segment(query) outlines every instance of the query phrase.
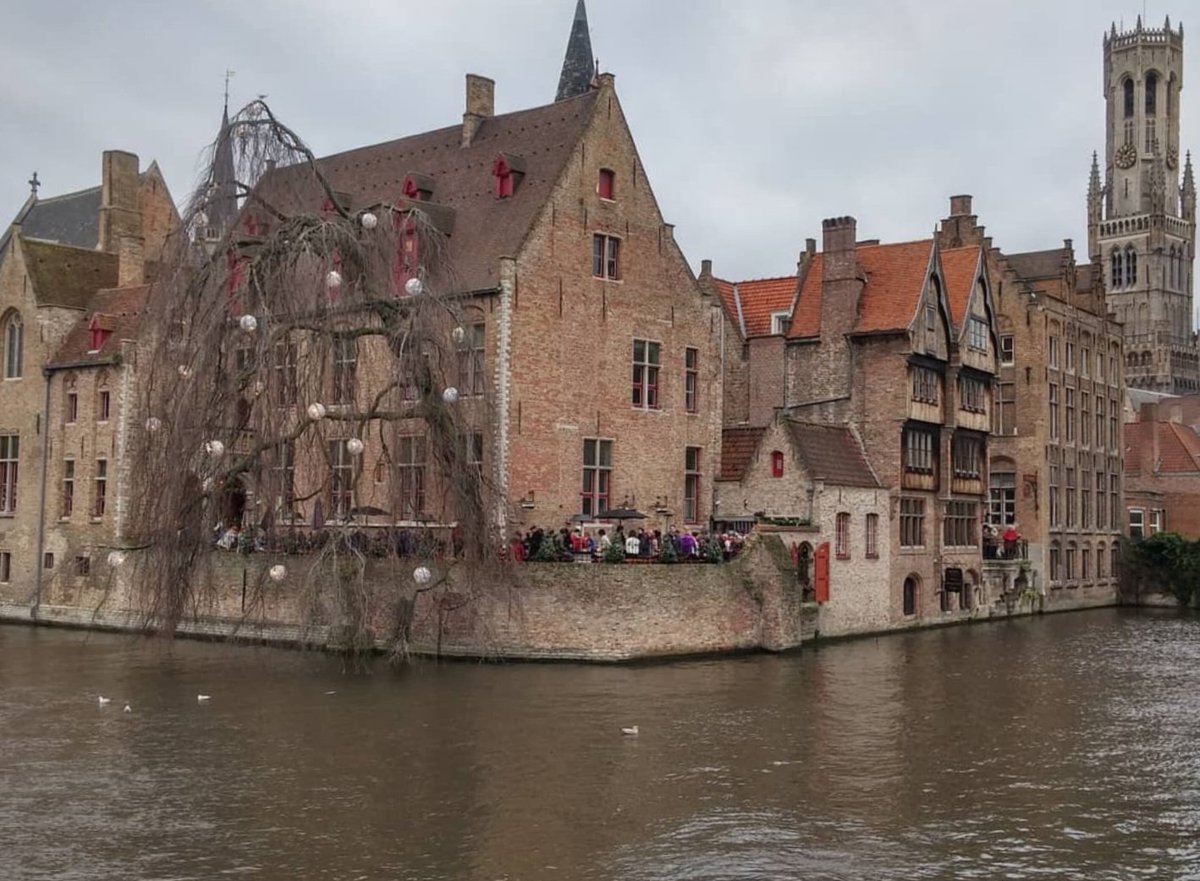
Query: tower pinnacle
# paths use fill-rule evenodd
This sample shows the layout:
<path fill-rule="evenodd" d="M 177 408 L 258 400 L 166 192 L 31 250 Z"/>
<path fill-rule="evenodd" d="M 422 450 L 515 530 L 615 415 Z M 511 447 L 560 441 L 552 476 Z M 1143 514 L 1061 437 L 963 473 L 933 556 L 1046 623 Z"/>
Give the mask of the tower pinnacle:
<path fill-rule="evenodd" d="M 559 101 L 586 93 L 589 89 L 595 72 L 595 65 L 593 57 L 586 11 L 584 0 L 577 0 L 577 4 L 563 64 L 555 100 Z"/>

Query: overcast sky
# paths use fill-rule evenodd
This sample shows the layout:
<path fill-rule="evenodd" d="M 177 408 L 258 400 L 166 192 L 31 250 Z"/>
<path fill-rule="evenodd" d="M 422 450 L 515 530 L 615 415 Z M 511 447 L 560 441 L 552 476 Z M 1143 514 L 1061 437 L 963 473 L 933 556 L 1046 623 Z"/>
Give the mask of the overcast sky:
<path fill-rule="evenodd" d="M 1101 36 L 1113 20 L 1131 27 L 1143 4 L 1097 0 L 1024 0 L 986 4 L 916 0 L 588 0 L 593 46 L 604 70 L 611 71 L 660 204 L 694 266 L 710 256 L 724 278 L 790 274 L 805 237 L 819 237 L 823 217 L 853 213 L 862 238 L 909 239 L 927 235 L 947 211 L 949 194 L 972 193 L 976 214 L 1008 252 L 1053 247 L 1069 236 L 1086 255 L 1085 195 L 1091 152 L 1104 149 Z M 224 70 L 233 69 L 231 106 L 240 106 L 263 92 L 279 116 L 321 155 L 456 123 L 462 118 L 464 72 L 494 77 L 498 113 L 547 103 L 553 98 L 576 0 L 328 0 L 211 0 L 207 2 L 9 0 L 0 30 L 0 214 L 11 218 L 29 193 L 25 182 L 36 168 L 46 197 L 98 184 L 102 149 L 121 148 L 158 161 L 178 202 L 186 201 L 203 147 L 215 137 L 220 118 Z M 1200 147 L 1200 49 L 1199 45 L 1189 51 L 1184 74 L 1182 148 Z M 1174 25 L 1194 3 L 1147 3 L 1147 22 L 1157 28 L 1168 13 Z"/>

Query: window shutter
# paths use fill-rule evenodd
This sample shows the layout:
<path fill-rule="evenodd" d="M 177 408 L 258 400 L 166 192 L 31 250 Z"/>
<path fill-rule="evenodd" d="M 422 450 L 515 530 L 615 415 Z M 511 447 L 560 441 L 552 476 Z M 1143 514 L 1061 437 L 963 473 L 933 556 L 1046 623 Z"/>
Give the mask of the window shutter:
<path fill-rule="evenodd" d="M 830 546 L 827 541 L 818 546 L 815 556 L 815 594 L 817 603 L 828 603 L 830 594 L 829 567 Z"/>

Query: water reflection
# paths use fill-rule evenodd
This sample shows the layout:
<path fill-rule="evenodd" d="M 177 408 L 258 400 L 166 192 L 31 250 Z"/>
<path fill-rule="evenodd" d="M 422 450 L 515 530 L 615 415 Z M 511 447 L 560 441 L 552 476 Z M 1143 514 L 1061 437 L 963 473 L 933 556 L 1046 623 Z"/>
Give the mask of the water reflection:
<path fill-rule="evenodd" d="M 336 660 L 309 654 L 0 627 L 0 833 L 5 839 L 5 878 L 210 878 L 222 873 L 267 878 L 539 879 L 978 878 L 1127 878 L 1142 874 L 1200 878 L 1194 831 L 1200 824 L 1200 770 L 1195 729 L 1200 623 L 1193 617 L 1105 611 L 923 633 L 826 647 L 800 655 L 619 668 L 419 663 L 410 668 L 344 676 Z M 115 698 L 109 708 L 96 707 L 98 692 Z M 619 735 L 627 724 L 639 724 L 638 738 Z"/>

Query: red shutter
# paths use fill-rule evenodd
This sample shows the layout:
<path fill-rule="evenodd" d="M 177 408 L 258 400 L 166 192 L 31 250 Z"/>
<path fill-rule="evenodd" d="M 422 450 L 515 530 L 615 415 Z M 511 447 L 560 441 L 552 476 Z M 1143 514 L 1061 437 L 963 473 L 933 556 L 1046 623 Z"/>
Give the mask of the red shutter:
<path fill-rule="evenodd" d="M 612 170 L 606 169 L 601 169 L 599 173 L 598 187 L 597 187 L 599 198 L 610 200 L 614 200 L 615 184 L 615 174 Z"/>
<path fill-rule="evenodd" d="M 784 471 L 784 455 L 782 451 L 774 451 L 771 455 L 772 478 L 782 478 Z"/>
<path fill-rule="evenodd" d="M 829 601 L 830 588 L 829 577 L 829 566 L 830 546 L 827 541 L 818 546 L 815 556 L 815 594 L 817 603 L 825 603 Z"/>

